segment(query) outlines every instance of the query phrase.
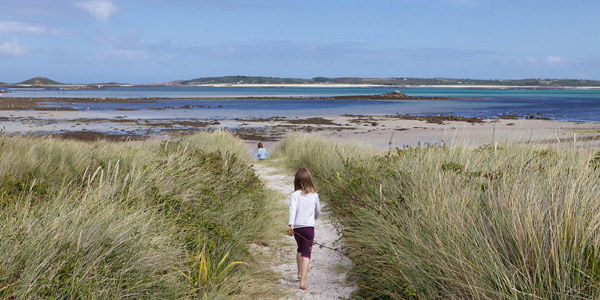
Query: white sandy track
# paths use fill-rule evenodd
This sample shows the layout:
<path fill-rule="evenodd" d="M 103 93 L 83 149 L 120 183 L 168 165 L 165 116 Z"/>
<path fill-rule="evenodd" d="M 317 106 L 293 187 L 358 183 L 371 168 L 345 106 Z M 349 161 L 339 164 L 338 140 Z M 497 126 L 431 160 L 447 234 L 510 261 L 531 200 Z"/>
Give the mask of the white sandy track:
<path fill-rule="evenodd" d="M 281 276 L 278 283 L 289 293 L 288 299 L 347 299 L 356 288 L 355 283 L 346 281 L 346 273 L 353 263 L 341 253 L 314 245 L 309 270 L 306 291 L 300 290 L 295 258 L 296 252 L 295 240 L 289 236 L 282 236 L 281 241 L 274 241 L 275 247 L 263 247 L 259 250 L 274 258 L 269 267 Z M 255 169 L 257 174 L 269 189 L 288 195 L 293 191 L 293 179 L 292 174 L 285 174 L 282 170 L 261 164 L 256 164 Z M 317 221 L 315 228 L 315 242 L 321 243 L 334 248 L 340 246 L 340 237 L 338 231 L 330 219 L 327 206 L 323 204 L 323 212 Z M 282 227 L 287 227 L 287 218 L 280 222 Z M 279 200 L 287 204 L 289 198 L 285 197 Z"/>

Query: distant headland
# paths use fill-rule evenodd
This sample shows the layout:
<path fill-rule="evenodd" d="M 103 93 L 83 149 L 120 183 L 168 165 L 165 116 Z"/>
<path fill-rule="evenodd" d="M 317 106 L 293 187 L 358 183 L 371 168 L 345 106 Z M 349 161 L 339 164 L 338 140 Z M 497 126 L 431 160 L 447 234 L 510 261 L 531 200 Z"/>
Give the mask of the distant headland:
<path fill-rule="evenodd" d="M 298 78 L 266 77 L 260 76 L 235 76 L 203 77 L 187 80 L 178 80 L 146 84 L 136 84 L 112 82 L 98 83 L 63 83 L 44 77 L 39 76 L 17 83 L 6 83 L 0 82 L 0 87 L 35 87 L 77 89 L 94 89 L 111 86 L 198 86 L 233 87 L 237 86 L 258 87 L 268 86 L 273 87 L 436 87 L 459 88 L 494 88 L 551 89 L 580 88 L 600 88 L 600 80 L 572 79 L 538 79 L 534 78 L 526 79 L 465 79 L 443 78 L 418 78 L 402 77 L 380 78 L 344 77 L 328 78 L 330 77 Z"/>

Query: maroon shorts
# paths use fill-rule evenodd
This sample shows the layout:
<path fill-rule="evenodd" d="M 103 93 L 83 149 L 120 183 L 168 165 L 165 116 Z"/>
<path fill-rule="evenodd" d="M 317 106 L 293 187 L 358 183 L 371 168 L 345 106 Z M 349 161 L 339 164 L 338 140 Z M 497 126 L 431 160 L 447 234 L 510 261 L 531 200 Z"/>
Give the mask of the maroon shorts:
<path fill-rule="evenodd" d="M 293 230 L 295 239 L 298 247 L 297 252 L 301 253 L 301 257 L 311 258 L 312 247 L 314 238 L 314 227 L 304 227 L 300 228 L 296 228 Z"/>

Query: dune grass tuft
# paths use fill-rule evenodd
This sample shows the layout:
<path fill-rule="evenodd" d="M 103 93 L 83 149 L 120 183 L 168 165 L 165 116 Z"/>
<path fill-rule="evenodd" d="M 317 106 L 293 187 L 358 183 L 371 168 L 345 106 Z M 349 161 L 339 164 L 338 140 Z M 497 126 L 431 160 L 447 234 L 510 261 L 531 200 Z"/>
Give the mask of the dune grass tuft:
<path fill-rule="evenodd" d="M 37 299 L 172 299 L 187 298 L 228 299 L 261 292 L 247 288 L 246 282 L 254 274 L 264 273 L 248 258 L 248 245 L 263 238 L 270 227 L 269 202 L 264 188 L 252 170 L 244 143 L 227 133 L 219 131 L 188 136 L 178 140 L 117 143 L 103 142 L 90 143 L 55 139 L 17 136 L 0 136 L 0 298 Z M 198 264 L 190 262 L 189 253 L 196 253 L 201 246 L 204 277 L 210 275 L 210 282 L 189 281 L 183 274 L 198 272 Z M 238 261 L 249 265 L 237 267 Z"/>
<path fill-rule="evenodd" d="M 378 151 L 330 142 L 313 135 L 287 137 L 279 146 L 277 155 L 288 158 L 290 167 L 308 166 L 315 176 L 322 199 L 326 200 L 344 228 L 343 236 L 354 264 L 350 274 L 358 279 L 360 288 L 355 297 L 366 299 L 596 299 L 600 296 L 600 172 L 597 166 L 597 155 L 592 151 L 575 147 L 552 148 L 529 145 L 505 143 L 497 147 L 460 144 L 446 147 L 409 148 L 404 150 Z"/>

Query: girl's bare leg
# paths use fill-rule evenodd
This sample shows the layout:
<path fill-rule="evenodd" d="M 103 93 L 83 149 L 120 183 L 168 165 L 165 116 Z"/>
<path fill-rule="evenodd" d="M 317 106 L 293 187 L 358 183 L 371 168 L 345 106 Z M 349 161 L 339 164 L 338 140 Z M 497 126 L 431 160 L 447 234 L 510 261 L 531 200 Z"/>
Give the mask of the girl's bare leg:
<path fill-rule="evenodd" d="M 310 259 L 306 257 L 302 257 L 302 267 L 301 271 L 302 275 L 300 281 L 300 288 L 304 290 L 306 290 L 306 283 L 308 271 L 309 267 Z"/>
<path fill-rule="evenodd" d="M 297 278 L 300 279 L 301 279 L 301 277 L 302 271 L 301 273 L 302 267 L 302 257 L 300 252 L 297 252 L 296 259 L 297 260 L 298 274 Z"/>

